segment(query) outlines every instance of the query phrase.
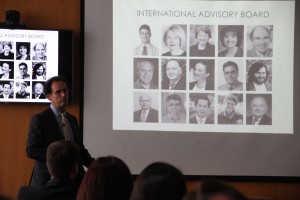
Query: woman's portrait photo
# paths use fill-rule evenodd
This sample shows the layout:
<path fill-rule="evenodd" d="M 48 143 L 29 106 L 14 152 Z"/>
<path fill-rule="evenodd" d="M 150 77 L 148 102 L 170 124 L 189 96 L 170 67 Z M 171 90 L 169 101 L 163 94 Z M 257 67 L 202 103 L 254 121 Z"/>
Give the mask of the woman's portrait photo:
<path fill-rule="evenodd" d="M 162 56 L 186 56 L 186 40 L 187 42 L 186 35 L 186 25 L 171 25 L 164 30 L 163 39 L 163 52 Z"/>
<path fill-rule="evenodd" d="M 194 60 L 190 60 L 190 78 L 189 89 L 195 91 L 215 90 L 214 89 L 214 67 L 215 63 L 213 59 L 198 59 Z"/>
<path fill-rule="evenodd" d="M 193 57 L 214 57 L 215 55 L 215 41 L 214 37 L 215 35 L 215 31 L 214 26 L 210 25 L 191 25 L 190 32 L 190 45 L 191 43 L 190 50 L 190 56 Z"/>
<path fill-rule="evenodd" d="M 16 57 L 17 55 L 16 59 L 19 60 L 30 60 L 30 43 L 28 42 L 17 42 L 16 45 L 17 52 L 16 53 Z"/>

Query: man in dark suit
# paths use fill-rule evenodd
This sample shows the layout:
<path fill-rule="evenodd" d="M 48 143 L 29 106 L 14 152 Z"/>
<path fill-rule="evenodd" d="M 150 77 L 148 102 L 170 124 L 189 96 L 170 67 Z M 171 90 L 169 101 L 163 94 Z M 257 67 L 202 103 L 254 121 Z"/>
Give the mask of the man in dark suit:
<path fill-rule="evenodd" d="M 157 123 L 158 121 L 158 111 L 155 109 L 151 108 L 151 97 L 147 94 L 142 94 L 141 96 L 140 94 L 139 100 L 141 109 L 134 112 L 134 122 L 152 122 Z"/>
<path fill-rule="evenodd" d="M 257 96 L 252 99 L 250 104 L 251 108 L 252 115 L 247 117 L 246 122 L 246 124 L 255 125 L 272 125 L 272 119 L 266 113 L 268 109 L 268 105 L 266 99 L 262 96 Z"/>
<path fill-rule="evenodd" d="M 43 90 L 44 87 L 42 83 L 38 82 L 37 84 L 36 82 L 33 88 L 34 93 L 32 95 L 32 99 L 46 99 L 46 98 L 43 92 L 44 88 Z"/>
<path fill-rule="evenodd" d="M 269 48 L 271 40 L 271 33 L 269 29 L 264 26 L 255 26 L 250 33 L 250 40 L 253 46 L 253 48 L 247 51 L 247 56 L 250 57 L 272 57 L 273 55 L 273 50 L 270 48 Z"/>
<path fill-rule="evenodd" d="M 28 157 L 35 160 L 35 164 L 30 182 L 31 186 L 45 185 L 51 178 L 46 165 L 46 148 L 54 141 L 67 139 L 73 142 L 79 146 L 80 153 L 79 170 L 78 175 L 75 180 L 79 185 L 84 175 L 84 170 L 82 165 L 88 167 L 93 160 L 89 153 L 85 148 L 82 141 L 82 135 L 79 130 L 77 118 L 66 111 L 66 107 L 68 102 L 68 93 L 67 82 L 62 76 L 57 76 L 49 79 L 44 86 L 44 92 L 51 103 L 50 107 L 44 111 L 33 116 L 30 123 L 28 136 L 26 146 L 26 153 Z"/>
<path fill-rule="evenodd" d="M 162 82 L 162 89 L 175 90 L 185 90 L 186 88 L 186 82 L 185 77 L 183 74 L 183 69 L 182 65 L 179 61 L 174 59 L 169 59 L 165 65 L 166 72 L 166 76 Z"/>
<path fill-rule="evenodd" d="M 46 162 L 47 166 L 51 175 L 51 180 L 48 181 L 46 187 L 21 187 L 19 191 L 18 198 L 20 200 L 48 200 L 52 199 L 75 200 L 77 188 L 73 180 L 76 176 L 78 172 L 79 150 L 77 145 L 70 141 L 65 140 L 61 140 L 52 143 L 47 147 Z"/>
<path fill-rule="evenodd" d="M 206 94 L 199 94 L 196 98 L 194 103 L 196 108 L 196 113 L 195 117 L 194 117 L 189 120 L 190 124 L 214 124 L 214 120 L 208 117 L 209 110 L 210 106 L 210 101 Z"/>
<path fill-rule="evenodd" d="M 11 86 L 10 82 L 6 81 L 4 81 L 1 83 L 3 92 L 0 96 L 0 98 L 4 98 L 6 99 L 13 98 L 13 95 L 11 93 Z"/>

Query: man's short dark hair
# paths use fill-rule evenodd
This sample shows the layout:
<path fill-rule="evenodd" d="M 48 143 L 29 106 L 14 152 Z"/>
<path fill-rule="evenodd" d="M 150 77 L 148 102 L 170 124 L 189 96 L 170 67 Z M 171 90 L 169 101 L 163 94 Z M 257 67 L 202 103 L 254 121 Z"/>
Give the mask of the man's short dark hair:
<path fill-rule="evenodd" d="M 195 102 L 195 106 L 197 106 L 199 98 L 200 99 L 209 101 L 208 102 L 208 107 L 210 107 L 210 101 L 208 97 L 206 97 L 208 96 L 204 94 L 200 94 L 196 97 Z"/>
<path fill-rule="evenodd" d="M 176 100 L 180 102 L 180 106 L 182 102 L 182 101 L 180 96 L 176 94 L 171 94 L 173 95 L 169 95 L 167 98 L 167 102 L 169 102 L 171 100 Z"/>
<path fill-rule="evenodd" d="M 249 69 L 248 74 L 248 82 L 255 82 L 255 79 L 254 74 L 258 72 L 261 68 L 265 68 L 266 72 L 266 80 L 267 80 L 269 73 L 265 64 L 261 62 L 256 62 L 252 64 Z"/>
<path fill-rule="evenodd" d="M 140 26 L 139 30 L 140 32 L 143 28 L 144 29 L 148 30 L 151 35 L 151 30 L 149 25 L 145 24 L 144 24 Z"/>
<path fill-rule="evenodd" d="M 28 65 L 25 63 L 23 62 L 19 64 L 19 69 L 20 67 L 20 66 L 24 65 L 26 68 L 27 69 L 28 69 Z"/>
<path fill-rule="evenodd" d="M 60 140 L 50 144 L 47 149 L 46 157 L 46 161 L 49 172 L 50 173 L 52 177 L 64 178 L 68 178 L 74 165 L 78 163 L 79 159 L 79 150 L 78 146 L 74 143 L 70 141 L 66 140 Z"/>
<path fill-rule="evenodd" d="M 3 88 L 5 84 L 6 85 L 9 85 L 10 86 L 10 90 L 12 86 L 10 82 L 8 81 L 2 81 L 1 84 Z"/>
<path fill-rule="evenodd" d="M 239 71 L 237 63 L 236 63 L 232 61 L 227 61 L 229 62 L 225 62 L 223 65 L 223 72 L 225 68 L 231 66 L 232 66 L 236 69 L 237 73 Z"/>
<path fill-rule="evenodd" d="M 68 89 L 68 83 L 66 79 L 62 76 L 55 76 L 53 77 L 52 77 L 45 82 L 44 87 L 44 92 L 46 96 L 47 96 L 47 95 L 52 93 L 52 87 L 51 87 L 53 82 L 63 81 L 66 85 Z"/>

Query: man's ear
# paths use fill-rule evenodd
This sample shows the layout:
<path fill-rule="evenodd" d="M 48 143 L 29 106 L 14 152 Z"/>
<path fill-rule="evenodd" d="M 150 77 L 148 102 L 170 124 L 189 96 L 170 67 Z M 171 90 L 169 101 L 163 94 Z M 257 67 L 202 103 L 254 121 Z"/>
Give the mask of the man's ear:
<path fill-rule="evenodd" d="M 52 100 L 52 96 L 53 95 L 49 94 L 48 93 L 47 98 L 50 102 Z"/>

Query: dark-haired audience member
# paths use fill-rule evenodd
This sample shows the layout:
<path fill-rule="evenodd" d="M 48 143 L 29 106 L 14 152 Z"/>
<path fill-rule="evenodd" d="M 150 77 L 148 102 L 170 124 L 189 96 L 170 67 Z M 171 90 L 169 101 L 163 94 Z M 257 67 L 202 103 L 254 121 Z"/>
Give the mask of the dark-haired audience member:
<path fill-rule="evenodd" d="M 12 48 L 12 46 L 11 42 L 3 42 L 2 45 L 3 52 L 1 53 L 0 54 L 0 59 L 8 59 L 13 60 L 14 58 L 14 53 L 11 52 Z"/>
<path fill-rule="evenodd" d="M 50 175 L 46 166 L 46 148 L 53 142 L 59 140 L 68 140 L 73 142 L 79 146 L 80 153 L 79 166 L 78 165 L 79 170 L 75 182 L 79 185 L 85 173 L 84 169 L 82 165 L 88 167 L 93 160 L 83 143 L 82 138 L 76 117 L 67 112 L 68 96 L 68 84 L 65 78 L 61 76 L 54 76 L 47 80 L 44 86 L 44 93 L 49 101 L 51 102 L 50 107 L 43 111 L 35 115 L 31 118 L 26 146 L 26 155 L 35 161 L 35 163 L 30 183 L 30 186 L 38 186 L 45 185 L 50 179 Z"/>
<path fill-rule="evenodd" d="M 204 180 L 200 185 L 200 186 L 197 192 L 197 200 L 246 200 L 247 198 L 240 192 L 234 188 L 219 181 L 215 180 Z"/>
<path fill-rule="evenodd" d="M 229 25 L 231 26 L 226 26 L 221 30 L 220 35 L 220 41 L 222 45 L 222 46 L 226 48 L 224 51 L 219 52 L 218 56 L 221 57 L 242 57 L 243 55 L 243 50 L 240 46 L 242 41 L 242 34 L 240 30 L 239 31 L 239 26 L 233 26 Z"/>
<path fill-rule="evenodd" d="M 43 63 L 38 63 L 36 64 L 35 64 L 33 68 L 32 79 L 39 80 L 46 80 L 46 76 L 44 67 Z"/>
<path fill-rule="evenodd" d="M 62 140 L 51 143 L 47 149 L 46 159 L 47 167 L 51 175 L 51 181 L 50 179 L 45 187 L 21 187 L 19 191 L 18 198 L 20 200 L 75 200 L 77 188 L 73 180 L 74 180 L 78 172 L 79 150 L 76 144 L 70 141 Z"/>
<path fill-rule="evenodd" d="M 28 73 L 28 65 L 25 63 L 23 62 L 19 64 L 19 69 L 20 75 L 15 78 L 19 79 L 30 79 L 30 75 Z"/>
<path fill-rule="evenodd" d="M 3 91 L 1 95 L 0 94 L 0 98 L 9 99 L 9 98 L 13 98 L 13 94 L 12 96 L 11 91 L 12 84 L 11 86 L 10 82 L 2 82 L 2 89 Z"/>
<path fill-rule="evenodd" d="M 194 45 L 190 47 L 190 56 L 197 57 L 213 57 L 215 54 L 215 46 L 209 43 L 209 41 L 211 38 L 212 37 L 210 27 L 206 25 L 202 25 L 200 26 L 196 26 L 195 31 L 195 39 L 197 40 L 197 44 Z"/>
<path fill-rule="evenodd" d="M 107 156 L 105 157 L 101 157 L 95 160 L 91 165 L 86 173 L 78 191 L 77 196 L 77 200 L 129 200 L 132 190 L 133 186 L 133 182 L 130 171 L 127 165 L 120 159 L 116 157 L 112 156 Z"/>
<path fill-rule="evenodd" d="M 175 167 L 167 163 L 160 162 L 156 162 L 147 166 L 141 173 L 138 177 L 136 183 L 131 199 L 132 200 L 181 200 L 185 195 L 187 191 L 184 178 L 181 172 Z"/>
<path fill-rule="evenodd" d="M 268 81 L 269 73 L 265 64 L 260 62 L 256 62 L 251 65 L 249 70 L 248 73 L 248 81 L 246 85 L 246 90 L 249 91 L 271 91 L 272 89 L 272 84 Z"/>

